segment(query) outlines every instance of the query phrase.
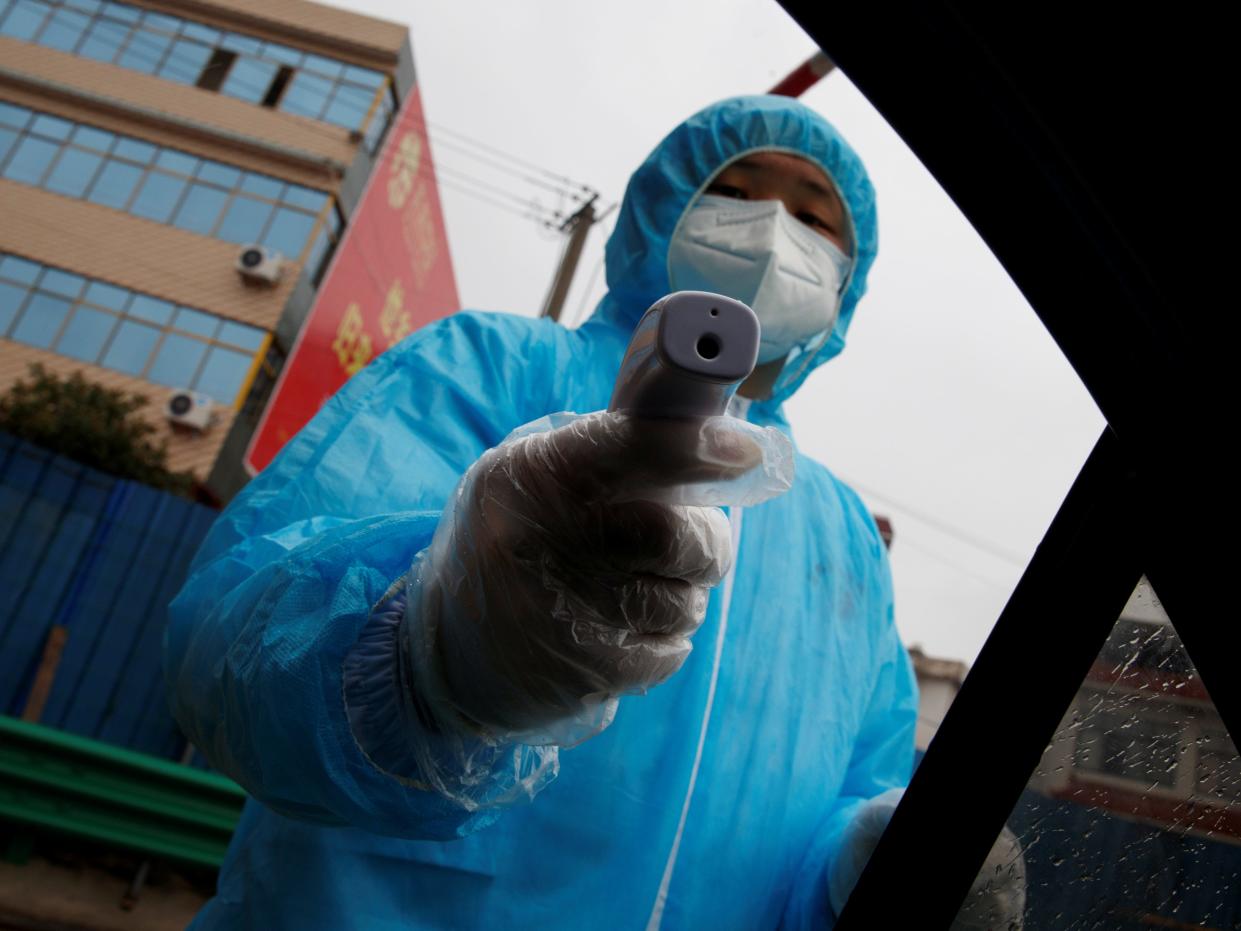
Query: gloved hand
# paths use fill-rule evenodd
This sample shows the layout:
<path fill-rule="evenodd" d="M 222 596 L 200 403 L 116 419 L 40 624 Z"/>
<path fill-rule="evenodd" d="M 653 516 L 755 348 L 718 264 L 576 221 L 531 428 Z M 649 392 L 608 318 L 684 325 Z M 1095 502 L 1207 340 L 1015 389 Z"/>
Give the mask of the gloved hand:
<path fill-rule="evenodd" d="M 1021 931 L 1023 926 L 1026 892 L 1025 866 L 1021 846 L 1014 833 L 1006 825 L 991 849 L 951 927 L 951 931 Z M 904 789 L 890 789 L 866 803 L 846 829 L 840 853 L 831 866 L 828 879 L 831 905 L 840 914 L 904 793 Z"/>
<path fill-rule="evenodd" d="M 733 554 L 726 514 L 707 503 L 755 503 L 789 488 L 792 477 L 791 446 L 782 434 L 723 416 L 694 422 L 641 420 L 625 413 L 601 412 L 571 419 L 554 429 L 524 430 L 482 456 L 463 477 L 428 549 L 415 565 L 409 607 L 411 665 L 423 699 L 437 726 L 496 740 L 569 745 L 600 731 L 610 720 L 619 694 L 645 691 L 679 670 L 690 650 L 690 639 L 704 618 L 709 590 L 727 574 Z"/>

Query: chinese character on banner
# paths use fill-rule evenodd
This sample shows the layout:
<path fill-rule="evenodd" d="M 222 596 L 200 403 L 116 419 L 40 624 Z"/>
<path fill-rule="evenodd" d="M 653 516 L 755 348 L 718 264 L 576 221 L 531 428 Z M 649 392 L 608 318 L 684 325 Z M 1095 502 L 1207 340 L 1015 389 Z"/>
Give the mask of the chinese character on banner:
<path fill-rule="evenodd" d="M 401 209 L 413 188 L 421 159 L 422 145 L 417 136 L 410 132 L 403 135 L 392 160 L 388 185 L 388 202 L 393 209 Z"/>
<path fill-rule="evenodd" d="M 422 326 L 456 311 L 459 306 L 431 153 L 417 88 L 411 88 L 393 121 L 357 206 L 348 217 L 334 256 L 245 455 L 245 466 L 256 475 L 344 383 L 363 369 L 380 352 L 387 351 Z"/>
<path fill-rule="evenodd" d="M 404 293 L 400 280 L 395 280 L 388 292 L 380 317 L 380 324 L 389 348 L 394 345 L 414 330 L 410 315 L 403 307 Z"/>
<path fill-rule="evenodd" d="M 373 353 L 371 339 L 365 331 L 363 318 L 357 302 L 349 304 L 338 328 L 331 347 L 344 371 L 351 377 L 363 368 L 371 360 Z"/>
<path fill-rule="evenodd" d="M 434 192 L 425 180 L 418 185 L 402 216 L 402 231 L 414 259 L 414 277 L 416 282 L 424 282 L 433 271 L 439 258 L 438 239 L 436 232 L 435 213 L 433 209 Z"/>

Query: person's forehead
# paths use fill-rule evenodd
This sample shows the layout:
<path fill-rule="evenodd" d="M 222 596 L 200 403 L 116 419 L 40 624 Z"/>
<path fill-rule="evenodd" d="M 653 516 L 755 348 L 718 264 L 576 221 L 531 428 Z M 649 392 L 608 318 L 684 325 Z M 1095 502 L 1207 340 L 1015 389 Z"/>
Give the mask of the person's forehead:
<path fill-rule="evenodd" d="M 822 168 L 810 160 L 791 153 L 768 151 L 752 153 L 730 164 L 727 168 L 768 180 L 776 180 L 803 188 L 809 192 L 835 200 L 836 194 L 832 182 Z"/>

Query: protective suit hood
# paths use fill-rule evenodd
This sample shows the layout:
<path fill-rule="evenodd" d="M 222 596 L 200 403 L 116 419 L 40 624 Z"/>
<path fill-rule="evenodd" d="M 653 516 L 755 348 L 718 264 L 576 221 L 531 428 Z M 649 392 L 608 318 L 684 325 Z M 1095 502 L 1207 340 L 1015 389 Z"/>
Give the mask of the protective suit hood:
<path fill-rule="evenodd" d="M 676 226 L 695 197 L 722 167 L 753 152 L 765 150 L 784 151 L 804 157 L 821 167 L 835 183 L 849 211 L 854 230 L 853 269 L 834 330 L 792 350 L 770 396 L 760 403 L 773 411 L 798 388 L 812 370 L 840 352 L 857 303 L 865 292 L 867 275 L 877 253 L 877 223 L 874 192 L 861 160 L 830 122 L 792 98 L 762 95 L 730 98 L 703 109 L 670 132 L 631 177 L 606 252 L 606 278 L 609 289 L 591 319 L 631 331 L 647 307 L 670 290 L 667 269 L 668 246 Z"/>

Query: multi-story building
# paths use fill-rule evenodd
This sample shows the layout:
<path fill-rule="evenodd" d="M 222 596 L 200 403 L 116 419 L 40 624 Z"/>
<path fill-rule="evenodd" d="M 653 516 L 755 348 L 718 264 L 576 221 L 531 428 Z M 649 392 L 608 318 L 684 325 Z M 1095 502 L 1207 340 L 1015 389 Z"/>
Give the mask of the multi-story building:
<path fill-rule="evenodd" d="M 117 2 L 110 0 L 0 0 L 0 391 L 22 376 L 35 361 L 60 374 L 82 369 L 91 380 L 147 396 L 146 413 L 168 440 L 170 465 L 206 481 L 223 447 L 238 459 L 279 367 L 312 303 L 325 267 L 355 208 L 393 114 L 415 81 L 406 27 L 301 0 L 208 0 Z M 170 416 L 166 404 L 178 388 L 210 399 L 214 417 L 204 430 Z M 279 257 L 243 274 L 240 254 L 252 245 Z"/>

